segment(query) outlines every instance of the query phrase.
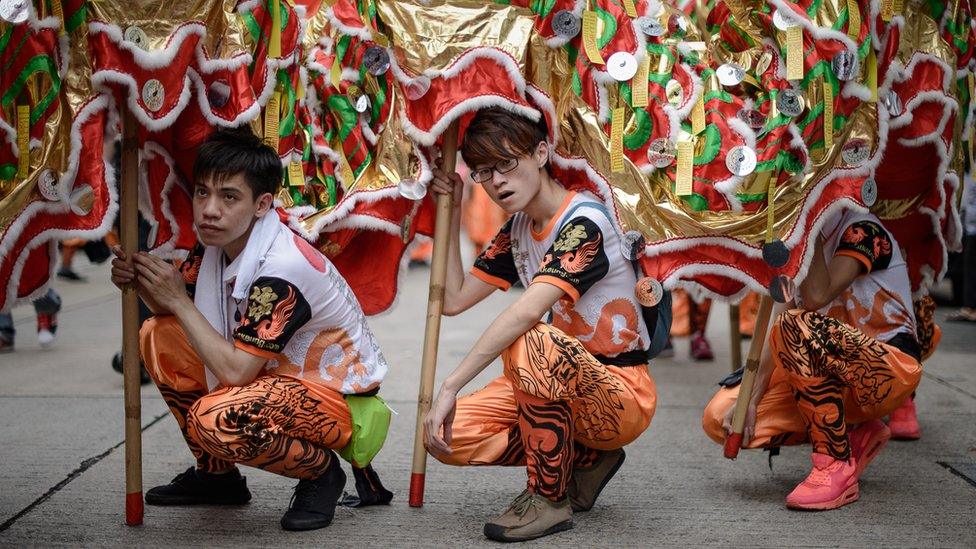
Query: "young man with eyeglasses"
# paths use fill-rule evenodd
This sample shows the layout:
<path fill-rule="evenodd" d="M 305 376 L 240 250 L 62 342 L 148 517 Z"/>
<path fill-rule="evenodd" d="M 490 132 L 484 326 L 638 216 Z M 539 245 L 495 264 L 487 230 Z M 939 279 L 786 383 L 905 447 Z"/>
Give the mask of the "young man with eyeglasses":
<path fill-rule="evenodd" d="M 497 541 L 517 541 L 537 538 L 572 527 L 572 512 L 587 511 L 624 461 L 623 447 L 647 429 L 656 405 L 655 387 L 647 367 L 648 331 L 635 295 L 636 275 L 631 262 L 623 256 L 616 226 L 596 197 L 567 190 L 572 181 L 557 181 L 549 174 L 549 147 L 544 126 L 500 108 L 479 110 L 464 135 L 461 152 L 475 182 L 481 184 L 491 199 L 512 216 L 476 261 L 471 273 L 464 273 L 459 250 L 460 207 L 463 184 L 459 176 L 435 169 L 432 187 L 436 193 L 454 193 L 450 254 L 444 301 L 444 314 L 458 315 L 499 289 L 506 290 L 517 281 L 526 286 L 524 293 L 492 322 L 457 368 L 445 380 L 425 421 L 425 446 L 439 461 L 455 465 L 526 465 L 528 485 L 503 514 L 485 524 L 484 535 Z M 458 392 L 499 355 L 504 363 L 504 374 L 473 394 L 458 398 Z"/>

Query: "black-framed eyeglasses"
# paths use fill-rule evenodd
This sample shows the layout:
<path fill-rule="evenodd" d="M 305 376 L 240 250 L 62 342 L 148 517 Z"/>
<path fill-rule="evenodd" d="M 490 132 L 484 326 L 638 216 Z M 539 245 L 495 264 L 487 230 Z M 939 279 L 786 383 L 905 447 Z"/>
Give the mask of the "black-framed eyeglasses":
<path fill-rule="evenodd" d="M 493 171 L 502 174 L 508 173 L 512 171 L 518 166 L 519 160 L 518 158 L 509 158 L 497 162 L 494 166 L 477 170 L 471 170 L 471 176 L 472 180 L 478 183 L 485 183 L 491 180 Z"/>

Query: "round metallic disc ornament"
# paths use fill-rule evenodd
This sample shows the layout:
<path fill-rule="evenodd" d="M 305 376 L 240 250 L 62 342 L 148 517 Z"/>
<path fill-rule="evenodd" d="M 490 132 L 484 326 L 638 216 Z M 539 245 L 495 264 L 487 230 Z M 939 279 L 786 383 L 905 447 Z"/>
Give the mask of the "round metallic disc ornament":
<path fill-rule="evenodd" d="M 27 0 L 0 0 L 0 18 L 11 24 L 20 24 L 28 20 L 30 12 L 30 2 Z"/>
<path fill-rule="evenodd" d="M 649 146 L 647 155 L 650 163 L 657 168 L 665 168 L 669 166 L 674 162 L 676 154 L 676 149 L 673 143 L 666 138 L 657 138 Z"/>
<path fill-rule="evenodd" d="M 731 148 L 726 156 L 726 167 L 733 175 L 740 176 L 746 176 L 750 174 L 755 170 L 757 162 L 757 155 L 750 147 L 742 145 Z"/>
<path fill-rule="evenodd" d="M 780 30 L 785 32 L 791 28 L 798 26 L 798 24 L 793 17 L 788 14 L 784 16 L 784 15 L 780 10 L 776 10 L 773 15 L 772 20 L 775 27 Z"/>
<path fill-rule="evenodd" d="M 789 260 L 790 255 L 789 250 L 782 240 L 777 239 L 770 242 L 764 243 L 762 247 L 762 255 L 763 259 L 770 267 L 779 268 L 785 265 Z"/>
<path fill-rule="evenodd" d="M 766 123 L 766 116 L 760 111 L 752 109 L 741 109 L 737 114 L 737 118 L 744 122 L 748 127 L 754 131 L 759 131 L 763 129 Z"/>
<path fill-rule="evenodd" d="M 37 188 L 43 198 L 49 201 L 59 201 L 63 198 L 59 185 L 59 178 L 56 172 L 52 169 L 44 169 L 39 175 L 37 182 Z"/>
<path fill-rule="evenodd" d="M 404 86 L 404 92 L 407 98 L 411 100 L 417 100 L 424 96 L 429 90 L 431 86 L 431 81 L 429 77 L 421 75 L 412 80 Z"/>
<path fill-rule="evenodd" d="M 841 152 L 844 163 L 849 166 L 856 166 L 861 164 L 867 160 L 870 155 L 870 145 L 866 140 L 858 138 L 849 139 L 843 146 Z"/>
<path fill-rule="evenodd" d="M 659 37 L 665 35 L 666 30 L 665 26 L 661 24 L 660 20 L 658 18 L 654 17 L 643 16 L 636 19 L 637 26 L 646 36 L 655 37 Z"/>
<path fill-rule="evenodd" d="M 143 85 L 141 93 L 142 100 L 148 110 L 155 112 L 159 111 L 163 106 L 165 94 L 163 84 L 158 80 L 154 79 L 150 79 Z"/>
<path fill-rule="evenodd" d="M 424 198 L 427 193 L 427 186 L 412 178 L 403 179 L 399 182 L 398 187 L 399 194 L 405 198 L 412 200 L 419 200 Z"/>
<path fill-rule="evenodd" d="M 631 80 L 638 70 L 638 62 L 635 56 L 627 52 L 619 51 L 611 55 L 607 60 L 606 65 L 608 74 L 617 81 L 624 82 Z"/>
<path fill-rule="evenodd" d="M 674 107 L 678 107 L 682 104 L 684 92 L 680 83 L 676 80 L 672 79 L 667 82 L 665 89 L 668 102 Z"/>
<path fill-rule="evenodd" d="M 214 81 L 207 87 L 207 98 L 210 105 L 216 108 L 223 108 L 228 102 L 230 98 L 231 88 L 226 82 L 220 81 Z"/>
<path fill-rule="evenodd" d="M 793 89 L 784 89 L 779 92 L 777 96 L 776 103 L 777 110 L 782 114 L 789 117 L 796 117 L 803 113 L 805 106 L 805 101 L 801 93 Z"/>
<path fill-rule="evenodd" d="M 363 55 L 362 61 L 368 72 L 376 76 L 384 75 L 389 69 L 391 64 L 389 55 L 386 49 L 382 47 L 373 45 L 367 48 Z"/>
<path fill-rule="evenodd" d="M 741 66 L 731 63 L 727 63 L 720 66 L 715 70 L 720 83 L 724 86 L 732 87 L 738 85 L 744 80 L 745 72 Z"/>
<path fill-rule="evenodd" d="M 124 40 L 132 43 L 142 49 L 147 50 L 148 48 L 149 40 L 147 35 L 144 30 L 137 26 L 133 25 L 128 27 L 124 30 L 123 36 Z"/>
<path fill-rule="evenodd" d="M 621 248 L 624 256 L 630 261 L 635 261 L 644 255 L 644 251 L 646 243 L 644 236 L 638 231 L 632 230 L 626 232 L 621 239 Z"/>
<path fill-rule="evenodd" d="M 779 303 L 786 303 L 792 300 L 796 291 L 796 285 L 789 277 L 782 275 L 775 275 L 772 279 L 769 285 L 769 292 L 773 300 Z"/>
<path fill-rule="evenodd" d="M 863 204 L 869 208 L 873 207 L 877 200 L 878 196 L 878 188 L 874 178 L 869 178 L 864 181 L 861 190 L 861 197 Z"/>
<path fill-rule="evenodd" d="M 555 14 L 552 20 L 552 27 L 554 32 L 558 35 L 565 38 L 572 38 L 580 34 L 582 22 L 581 18 L 573 13 L 569 10 L 561 10 Z"/>
<path fill-rule="evenodd" d="M 652 307 L 658 304 L 663 297 L 664 290 L 660 282 L 654 278 L 650 277 L 642 277 L 637 282 L 635 289 L 635 295 L 639 303 L 645 307 Z"/>
<path fill-rule="evenodd" d="M 857 76 L 859 68 L 859 62 L 855 52 L 848 50 L 844 50 L 837 53 L 834 57 L 831 63 L 832 70 L 837 78 L 843 81 L 848 81 L 853 79 Z"/>
<path fill-rule="evenodd" d="M 889 90 L 885 95 L 883 101 L 889 113 L 892 117 L 897 117 L 904 113 L 904 107 L 901 99 L 897 92 L 893 90 Z"/>

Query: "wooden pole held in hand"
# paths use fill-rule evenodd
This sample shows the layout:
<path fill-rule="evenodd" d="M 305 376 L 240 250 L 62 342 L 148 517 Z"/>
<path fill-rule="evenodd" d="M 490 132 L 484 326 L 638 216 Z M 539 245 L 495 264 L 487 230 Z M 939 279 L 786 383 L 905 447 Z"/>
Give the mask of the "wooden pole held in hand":
<path fill-rule="evenodd" d="M 732 431 L 726 438 L 724 449 L 725 458 L 736 459 L 743 440 L 743 433 L 749 404 L 752 394 L 753 386 L 765 343 L 772 309 L 773 300 L 768 294 L 761 297 L 755 328 L 743 374 L 739 387 L 739 393 L 736 401 L 732 419 Z"/>
<path fill-rule="evenodd" d="M 143 524 L 144 508 L 142 488 L 141 435 L 141 400 L 138 297 L 135 285 L 131 284 L 122 290 L 122 348 L 125 425 L 125 441 L 126 525 L 136 526 Z M 139 156 L 136 120 L 124 107 L 121 112 L 123 130 L 121 154 L 120 201 L 120 244 L 127 259 L 131 259 L 138 250 L 138 168 Z"/>
<path fill-rule="evenodd" d="M 731 357 L 731 371 L 734 372 L 742 367 L 742 351 L 741 347 L 742 339 L 741 333 L 739 328 L 740 316 L 740 305 L 729 305 L 729 311 L 730 333 Z"/>
<path fill-rule="evenodd" d="M 423 507 L 427 452 L 424 446 L 424 419 L 431 406 L 433 395 L 439 338 L 440 325 L 444 302 L 445 286 L 453 204 L 453 195 L 438 195 L 436 202 L 436 216 L 427 312 L 421 370 L 421 381 L 419 391 L 411 478 L 409 492 L 409 506 L 414 507 Z M 458 123 L 456 119 L 443 134 L 442 151 L 443 171 L 449 174 L 455 171 L 458 135 Z"/>

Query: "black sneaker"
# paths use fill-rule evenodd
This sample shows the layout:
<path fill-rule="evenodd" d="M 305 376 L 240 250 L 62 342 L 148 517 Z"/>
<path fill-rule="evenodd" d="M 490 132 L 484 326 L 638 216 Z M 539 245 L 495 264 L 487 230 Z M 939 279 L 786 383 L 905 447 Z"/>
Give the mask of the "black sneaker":
<path fill-rule="evenodd" d="M 87 279 L 74 271 L 70 269 L 63 268 L 58 270 L 56 274 L 59 279 L 76 282 L 85 282 Z"/>
<path fill-rule="evenodd" d="M 295 531 L 313 530 L 329 526 L 333 519 L 336 505 L 345 485 L 346 476 L 339 464 L 338 456 L 331 452 L 330 466 L 326 473 L 315 479 L 308 480 L 304 479 L 300 480 L 296 487 L 288 509 L 281 520 L 281 526 L 284 530 Z"/>
<path fill-rule="evenodd" d="M 194 467 L 190 467 L 185 472 L 178 475 L 169 484 L 155 487 L 149 490 L 145 496 L 146 503 L 152 505 L 195 505 L 200 504 L 223 505 L 243 505 L 250 501 L 251 495 L 246 485 L 246 480 L 236 468 L 225 474 L 214 474 L 198 471 Z"/>
<path fill-rule="evenodd" d="M 113 370 L 121 374 L 123 373 L 123 364 L 121 352 L 118 352 L 113 356 L 111 364 Z M 152 382 L 152 380 L 145 368 L 144 363 L 140 362 L 140 381 L 141 385 L 146 385 Z"/>

